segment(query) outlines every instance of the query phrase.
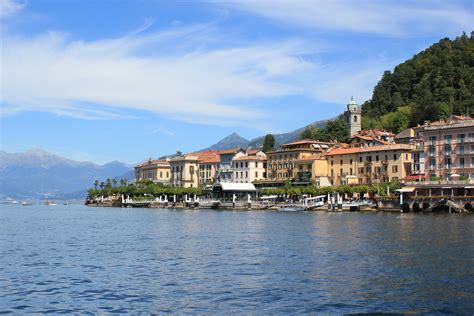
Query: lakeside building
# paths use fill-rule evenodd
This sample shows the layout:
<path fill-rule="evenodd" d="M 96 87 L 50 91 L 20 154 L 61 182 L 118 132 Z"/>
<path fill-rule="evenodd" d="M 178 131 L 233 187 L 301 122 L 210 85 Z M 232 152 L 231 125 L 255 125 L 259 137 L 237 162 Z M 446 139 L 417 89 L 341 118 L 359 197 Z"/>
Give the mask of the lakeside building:
<path fill-rule="evenodd" d="M 266 179 L 267 163 L 267 158 L 266 154 L 261 151 L 247 151 L 247 155 L 235 157 L 232 161 L 233 176 L 232 178 L 234 183 L 251 183 L 257 180 L 262 180 Z"/>
<path fill-rule="evenodd" d="M 429 180 L 436 177 L 442 180 L 456 180 L 461 177 L 474 180 L 474 120 L 469 118 L 459 117 L 455 117 L 454 119 L 446 122 L 439 121 L 424 126 L 423 134 L 424 146 L 424 156 L 426 157 L 425 168 L 425 180 Z"/>
<path fill-rule="evenodd" d="M 164 159 L 154 160 L 150 158 L 150 159 L 134 167 L 135 171 L 135 181 L 147 180 L 151 180 L 155 183 L 160 183 L 166 185 L 170 184 L 170 164 L 169 159 Z"/>
<path fill-rule="evenodd" d="M 297 173 L 296 179 L 296 183 L 309 185 L 313 183 L 318 187 L 325 186 L 330 186 L 331 184 L 328 177 L 328 161 L 323 153 L 319 153 L 314 155 L 295 160 L 295 169 Z"/>
<path fill-rule="evenodd" d="M 199 187 L 199 162 L 205 161 L 214 157 L 218 153 L 215 151 L 206 151 L 204 152 L 191 153 L 179 156 L 176 156 L 170 159 L 171 175 L 170 181 L 172 186 L 178 187 L 189 188 L 195 188 Z"/>
<path fill-rule="evenodd" d="M 327 142 L 311 140 L 302 140 L 281 145 L 280 148 L 267 152 L 267 179 L 263 181 L 259 181 L 255 184 L 260 187 L 269 186 L 281 186 L 286 181 L 290 181 L 295 180 L 298 176 L 299 169 L 295 169 L 295 162 L 302 159 L 326 152 L 329 149 L 336 146 L 340 146 L 340 144 L 335 142 Z"/>
<path fill-rule="evenodd" d="M 390 144 L 389 145 L 347 148 L 336 148 L 328 152 L 326 155 L 328 159 L 329 177 L 331 185 L 338 185 L 382 183 L 389 181 L 403 179 L 411 174 L 412 164 L 412 152 L 413 146 L 405 144 Z"/>
<path fill-rule="evenodd" d="M 219 169 L 220 161 L 220 157 L 218 154 L 214 154 L 213 156 L 209 158 L 204 160 L 198 161 L 199 169 L 199 187 L 202 189 L 211 189 L 215 182 L 217 181 L 217 177 Z"/>
<path fill-rule="evenodd" d="M 233 177 L 234 171 L 232 167 L 232 162 L 234 158 L 240 157 L 245 155 L 245 151 L 240 148 L 233 148 L 235 149 L 223 150 L 219 151 L 218 153 L 220 157 L 219 171 L 217 177 L 218 181 L 222 183 L 227 182 L 233 182 Z"/>

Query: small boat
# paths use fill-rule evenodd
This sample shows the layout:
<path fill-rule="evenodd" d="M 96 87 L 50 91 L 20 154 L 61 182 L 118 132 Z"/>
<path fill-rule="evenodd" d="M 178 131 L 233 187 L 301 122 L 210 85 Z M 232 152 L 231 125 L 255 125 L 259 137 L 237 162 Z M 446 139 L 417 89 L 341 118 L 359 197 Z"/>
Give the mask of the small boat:
<path fill-rule="evenodd" d="M 46 200 L 45 203 L 45 205 L 50 206 L 55 206 L 58 204 L 52 201 Z"/>
<path fill-rule="evenodd" d="M 67 201 L 63 202 L 63 205 L 69 205 L 69 203 L 70 202 Z"/>
<path fill-rule="evenodd" d="M 19 204 L 19 202 L 15 200 L 14 200 L 10 203 L 15 204 Z"/>
<path fill-rule="evenodd" d="M 21 203 L 22 206 L 29 206 L 34 205 L 32 203 L 24 201 L 24 202 Z"/>
<path fill-rule="evenodd" d="M 295 205 L 287 205 L 289 206 L 285 206 L 278 209 L 278 211 L 295 212 L 305 211 L 306 209 L 307 208 Z"/>

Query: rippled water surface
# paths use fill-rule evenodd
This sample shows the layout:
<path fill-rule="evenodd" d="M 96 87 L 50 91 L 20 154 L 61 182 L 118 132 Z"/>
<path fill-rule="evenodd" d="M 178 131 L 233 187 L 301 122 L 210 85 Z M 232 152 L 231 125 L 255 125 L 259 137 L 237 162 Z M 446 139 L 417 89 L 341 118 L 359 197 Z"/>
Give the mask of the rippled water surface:
<path fill-rule="evenodd" d="M 151 313 L 257 313 L 282 314 L 315 312 L 330 313 L 354 313 L 377 312 L 474 314 L 474 216 L 451 215 L 335 213 L 306 213 L 223 211 L 194 211 L 147 209 L 87 208 L 83 206 L 36 206 L 2 205 L 0 209 L 0 313 Z"/>

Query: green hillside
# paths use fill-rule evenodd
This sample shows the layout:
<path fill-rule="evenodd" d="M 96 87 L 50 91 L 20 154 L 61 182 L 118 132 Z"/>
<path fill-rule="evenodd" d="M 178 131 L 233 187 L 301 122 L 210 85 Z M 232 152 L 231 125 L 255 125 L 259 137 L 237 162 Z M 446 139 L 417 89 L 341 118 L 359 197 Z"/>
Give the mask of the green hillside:
<path fill-rule="evenodd" d="M 363 128 L 382 128 L 394 132 L 398 132 L 409 126 L 414 126 L 428 120 L 432 121 L 447 117 L 453 114 L 471 114 L 474 109 L 474 31 L 470 37 L 465 34 L 453 40 L 446 38 L 441 40 L 424 51 L 417 54 L 411 59 L 395 67 L 394 72 L 386 71 L 374 90 L 371 100 L 367 101 L 362 105 L 363 119 Z"/>

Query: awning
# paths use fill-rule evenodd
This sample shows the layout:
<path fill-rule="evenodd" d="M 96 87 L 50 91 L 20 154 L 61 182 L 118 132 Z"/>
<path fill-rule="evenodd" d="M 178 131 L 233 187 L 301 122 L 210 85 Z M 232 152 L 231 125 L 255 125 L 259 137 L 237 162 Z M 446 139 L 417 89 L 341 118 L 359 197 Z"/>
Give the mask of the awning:
<path fill-rule="evenodd" d="M 412 180 L 417 181 L 418 181 L 422 179 L 424 179 L 424 174 L 415 174 L 417 175 L 411 175 L 407 176 L 402 180 L 414 181 Z"/>
<path fill-rule="evenodd" d="M 256 192 L 256 190 L 255 186 L 251 183 L 229 183 L 221 182 L 223 183 L 218 183 L 214 184 L 213 189 L 220 187 L 221 190 L 225 192 Z"/>
<path fill-rule="evenodd" d="M 402 188 L 395 191 L 397 191 L 402 193 L 413 192 L 414 192 L 416 188 L 414 187 L 404 187 Z"/>

